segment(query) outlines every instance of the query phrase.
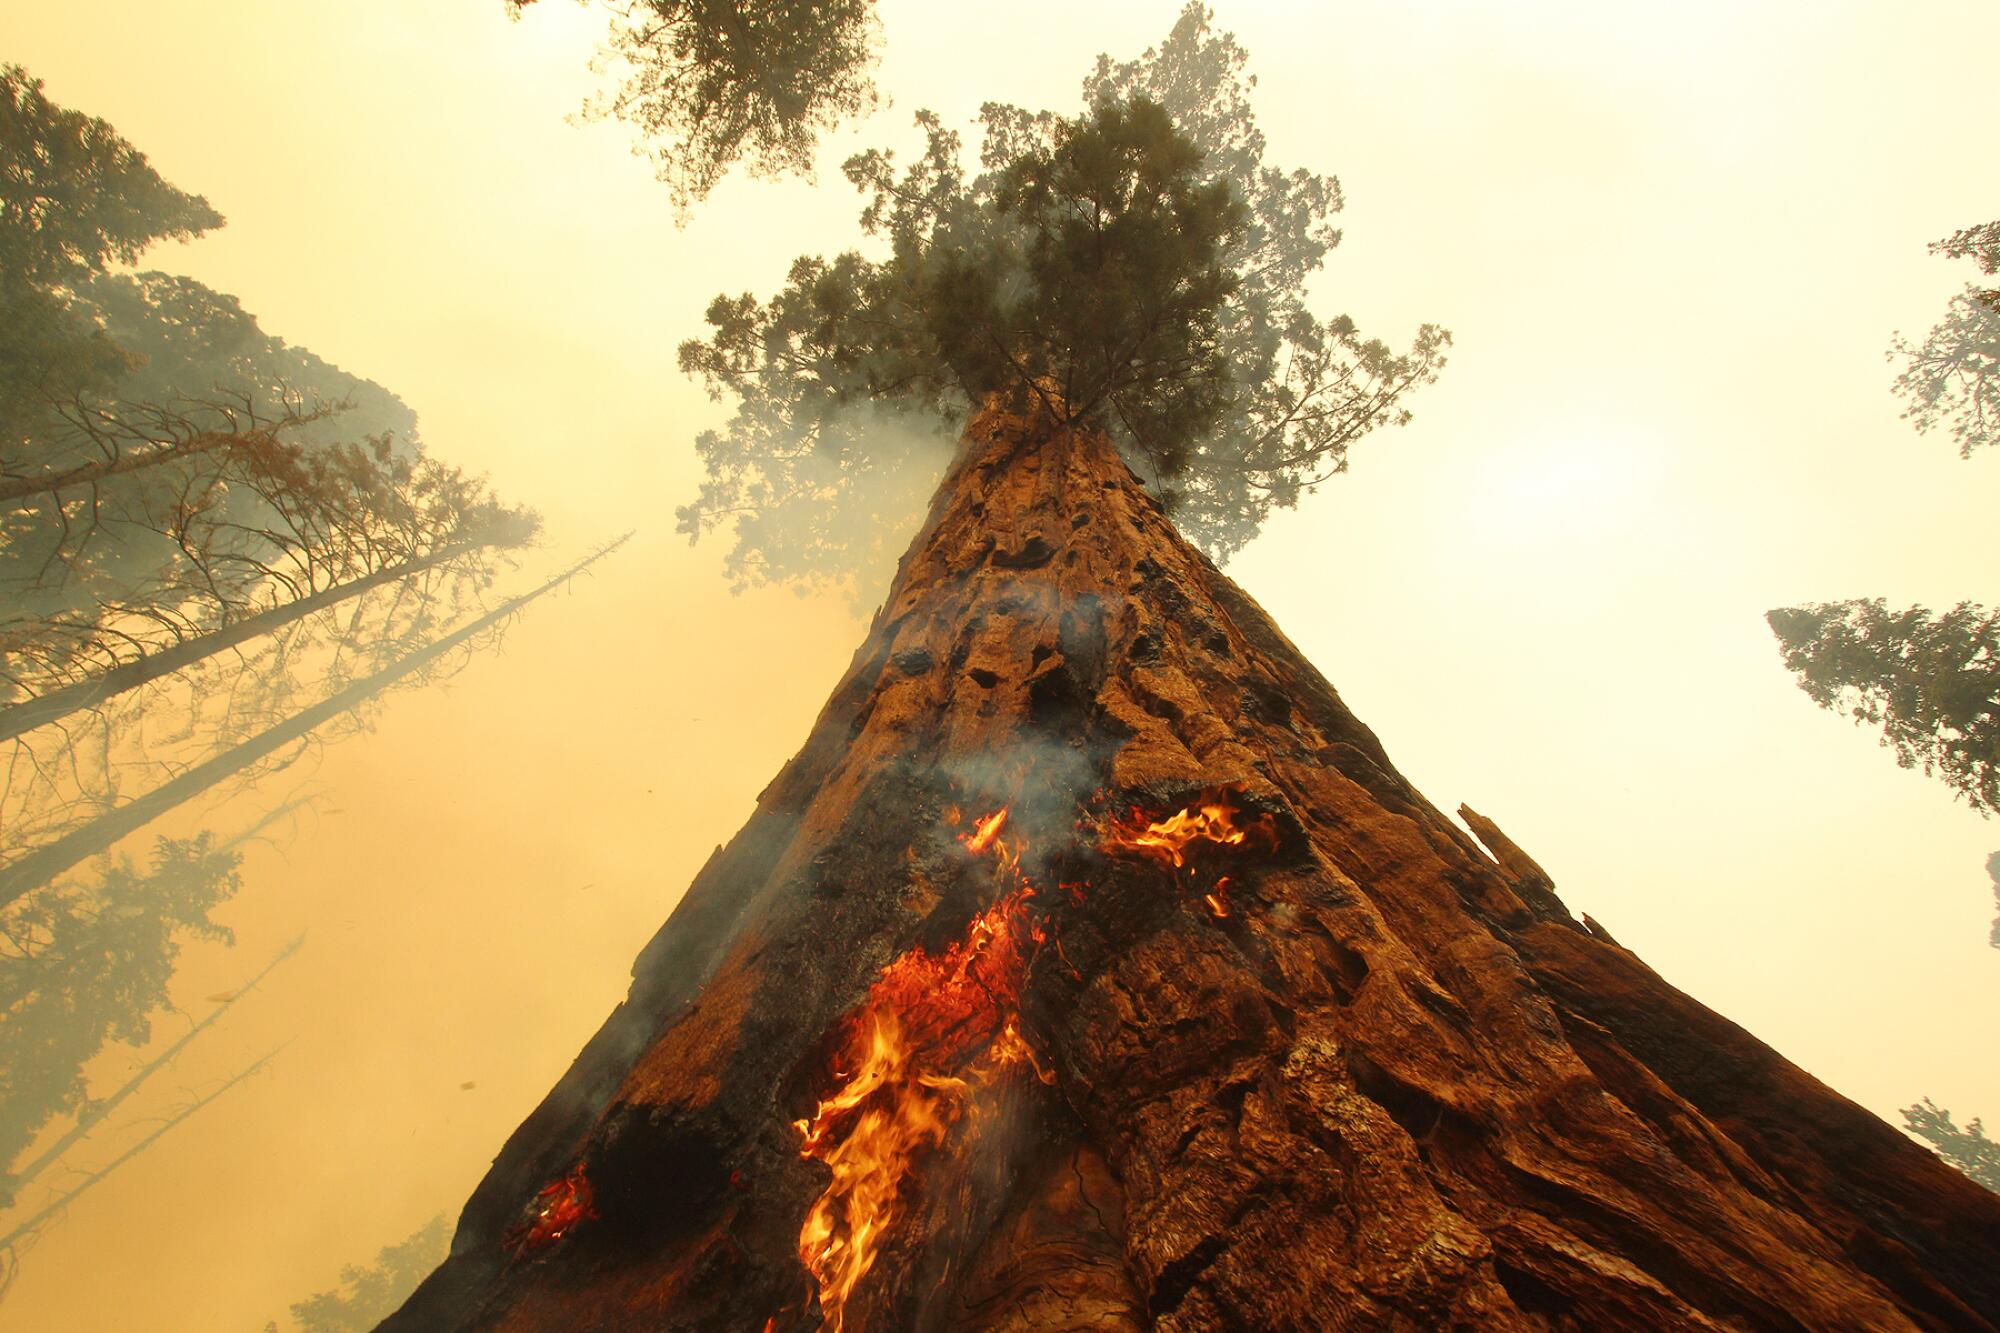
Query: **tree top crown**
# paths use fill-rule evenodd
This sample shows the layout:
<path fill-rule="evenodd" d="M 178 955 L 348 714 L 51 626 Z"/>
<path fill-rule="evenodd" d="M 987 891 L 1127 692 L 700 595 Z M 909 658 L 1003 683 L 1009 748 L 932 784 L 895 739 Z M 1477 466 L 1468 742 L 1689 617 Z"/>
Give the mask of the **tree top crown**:
<path fill-rule="evenodd" d="M 680 347 L 681 367 L 739 403 L 731 424 L 696 441 L 709 480 L 679 519 L 691 537 L 734 517 L 737 546 L 730 563 L 739 582 L 838 575 L 886 513 L 866 482 L 884 470 L 906 472 L 911 428 L 926 420 L 951 428 L 990 393 L 1039 394 L 1060 419 L 1106 429 L 1189 535 L 1223 558 L 1248 541 L 1266 516 L 1345 468 L 1347 445 L 1374 427 L 1406 421 L 1403 395 L 1441 367 L 1448 334 L 1426 325 L 1405 354 L 1360 336 L 1349 317 L 1322 319 L 1307 308 L 1303 285 L 1340 238 L 1330 219 L 1343 202 L 1335 179 L 1266 165 L 1241 47 L 1192 2 L 1162 45 L 1122 64 L 1102 56 L 1084 83 L 1085 109 L 1070 116 L 987 103 L 977 170 L 966 167 L 960 135 L 927 110 L 915 116 L 924 147 L 905 163 L 885 149 L 856 154 L 843 169 L 864 199 L 860 225 L 886 255 L 801 256 L 774 297 L 718 296 L 707 312 L 711 335 Z"/>

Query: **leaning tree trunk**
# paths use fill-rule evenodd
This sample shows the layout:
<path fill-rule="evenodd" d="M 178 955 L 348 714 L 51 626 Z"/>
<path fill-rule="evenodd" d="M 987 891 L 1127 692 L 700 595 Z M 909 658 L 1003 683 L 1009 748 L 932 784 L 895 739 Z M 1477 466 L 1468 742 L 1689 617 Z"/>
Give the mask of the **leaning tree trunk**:
<path fill-rule="evenodd" d="M 2000 1309 L 2000 1201 L 1657 976 L 1601 930 L 1570 917 L 1536 864 L 1482 817 L 1465 812 L 1490 853 L 1414 792 L 1332 689 L 1251 600 L 1183 540 L 1104 439 L 991 407 L 979 416 L 861 651 L 806 742 L 638 959 L 630 995 L 506 1146 L 463 1212 L 450 1257 L 383 1329 L 628 1330 L 683 1329 L 1995 1329 Z"/>
<path fill-rule="evenodd" d="M 487 631 L 506 622 L 533 601 L 564 584 L 629 540 L 628 533 L 541 585 L 507 601 L 493 610 L 260 732 L 192 766 L 163 783 L 0 867 L 0 908 L 45 885 L 85 859 L 105 852 L 149 823 L 275 753 L 305 739 L 325 723 L 352 712 L 383 691 Z"/>
<path fill-rule="evenodd" d="M 194 666 L 218 654 L 276 632 L 281 628 L 391 582 L 411 577 L 495 543 L 467 542 L 450 545 L 228 622 L 211 631 L 152 650 L 85 678 L 0 709 L 0 742 L 60 720 L 81 709 L 97 707 L 119 695 Z"/>

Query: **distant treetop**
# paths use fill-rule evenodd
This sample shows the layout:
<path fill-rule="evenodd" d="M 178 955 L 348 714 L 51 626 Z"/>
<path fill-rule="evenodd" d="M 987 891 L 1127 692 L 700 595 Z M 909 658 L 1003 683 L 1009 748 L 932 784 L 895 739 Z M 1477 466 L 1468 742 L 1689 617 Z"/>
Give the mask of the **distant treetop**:
<path fill-rule="evenodd" d="M 1849 714 L 1858 724 L 1879 727 L 1900 765 L 1939 777 L 1985 815 L 2000 812 L 2000 613 L 1966 602 L 1938 615 L 1920 606 L 1892 612 L 1883 599 L 1859 599 L 1771 610 L 1766 619 L 1779 640 L 1785 665 L 1798 674 L 1800 687 L 1820 706 Z"/>
<path fill-rule="evenodd" d="M 809 171 L 819 134 L 843 119 L 871 111 L 877 98 L 869 76 L 876 27 L 872 0 L 596 0 L 612 16 L 599 67 L 616 66 L 624 77 L 615 89 L 586 106 L 586 115 L 611 115 L 636 127 L 641 137 L 634 151 L 651 159 L 679 217 L 684 218 L 740 159 L 757 176 Z M 534 0 L 505 0 L 511 18 Z"/>
<path fill-rule="evenodd" d="M 1974 450 L 2000 441 L 2000 290 L 1970 284 L 1947 305 L 1945 316 L 1918 345 L 1896 336 L 1889 352 L 1891 359 L 1901 358 L 1905 366 L 1894 382 L 1894 391 L 1906 400 L 1905 416 L 1922 432 L 1943 424 L 1959 444 L 1960 457 L 1969 457 Z M 1967 227 L 1929 246 L 1930 252 L 1954 259 L 1971 258 L 1985 275 L 2000 273 L 2000 221 Z"/>

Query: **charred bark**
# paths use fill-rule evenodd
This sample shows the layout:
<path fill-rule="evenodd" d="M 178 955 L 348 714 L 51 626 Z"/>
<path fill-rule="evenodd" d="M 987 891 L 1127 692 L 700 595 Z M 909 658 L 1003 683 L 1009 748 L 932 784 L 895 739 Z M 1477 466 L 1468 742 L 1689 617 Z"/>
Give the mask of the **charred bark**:
<path fill-rule="evenodd" d="M 384 1329 L 586 1330 L 879 1328 L 990 1329 L 1991 1329 L 2000 1310 L 2000 1201 L 1695 1002 L 1563 909 L 1545 873 L 1488 821 L 1467 813 L 1491 855 L 1404 782 L 1373 735 L 1255 604 L 1182 540 L 1104 438 L 993 408 L 979 415 L 863 646 L 808 739 L 637 961 L 630 995 L 502 1152 L 464 1211 L 450 1257 Z M 1011 1008 L 1032 1059 L 972 1085 L 963 1116 L 918 1156 L 878 1255 L 835 1317 L 801 1261 L 805 1219 L 836 1187 L 800 1132 L 854 1074 L 855 1040 L 906 962 L 948 959 L 1014 898 L 954 814 L 1005 807 L 1035 940 Z M 1253 835 L 1134 854 L 1140 836 L 1217 809 Z M 548 1186 L 585 1180 L 585 1204 L 551 1223 Z"/>

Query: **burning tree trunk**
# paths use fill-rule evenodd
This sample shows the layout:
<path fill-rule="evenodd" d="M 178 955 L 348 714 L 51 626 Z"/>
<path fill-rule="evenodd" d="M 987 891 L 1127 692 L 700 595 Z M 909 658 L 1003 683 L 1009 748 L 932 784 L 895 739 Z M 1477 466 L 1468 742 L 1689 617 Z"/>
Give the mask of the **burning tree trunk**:
<path fill-rule="evenodd" d="M 1991 1329 L 2000 1301 L 2000 1201 L 1669 985 L 1607 936 L 1571 919 L 1532 860 L 1476 815 L 1489 855 L 1399 777 L 1376 739 L 1255 605 L 1182 539 L 1104 439 L 989 408 L 978 419 L 870 634 L 808 740 L 636 962 L 633 991 L 503 1151 L 463 1212 L 451 1258 L 384 1329 L 1674 1328 Z"/>

